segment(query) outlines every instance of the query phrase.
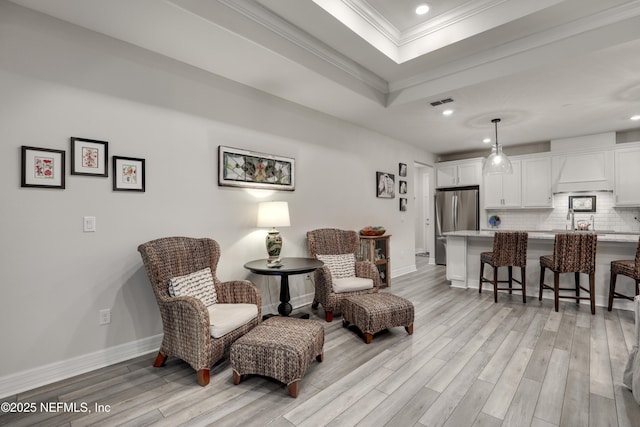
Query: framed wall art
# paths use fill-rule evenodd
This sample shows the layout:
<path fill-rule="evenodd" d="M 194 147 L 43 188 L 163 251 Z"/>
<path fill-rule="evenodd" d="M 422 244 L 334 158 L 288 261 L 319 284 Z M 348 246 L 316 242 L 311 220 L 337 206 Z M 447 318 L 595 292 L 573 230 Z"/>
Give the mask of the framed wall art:
<path fill-rule="evenodd" d="M 395 198 L 395 175 L 390 173 L 382 172 L 376 172 L 376 193 L 378 198 Z"/>
<path fill-rule="evenodd" d="M 225 186 L 293 191 L 295 187 L 295 160 L 291 158 L 268 154 L 255 152 L 223 146 L 219 146 L 218 161 L 218 185 Z"/>
<path fill-rule="evenodd" d="M 407 181 L 401 180 L 399 182 L 399 194 L 407 194 Z"/>
<path fill-rule="evenodd" d="M 400 198 L 399 201 L 400 202 L 399 206 L 399 210 L 402 212 L 408 211 L 407 210 L 407 198 Z"/>
<path fill-rule="evenodd" d="M 596 196 L 569 196 L 569 208 L 576 212 L 596 212 Z"/>
<path fill-rule="evenodd" d="M 113 191 L 132 191 L 145 192 L 145 159 L 125 157 L 113 156 Z"/>
<path fill-rule="evenodd" d="M 21 146 L 21 187 L 53 188 L 60 189 L 65 189 L 65 151 L 59 150 L 26 146 Z"/>
<path fill-rule="evenodd" d="M 399 176 L 402 177 L 406 177 L 407 175 L 407 164 L 403 163 L 399 163 Z"/>
<path fill-rule="evenodd" d="M 108 177 L 108 142 L 74 137 L 71 137 L 71 175 L 84 175 L 102 177 Z"/>

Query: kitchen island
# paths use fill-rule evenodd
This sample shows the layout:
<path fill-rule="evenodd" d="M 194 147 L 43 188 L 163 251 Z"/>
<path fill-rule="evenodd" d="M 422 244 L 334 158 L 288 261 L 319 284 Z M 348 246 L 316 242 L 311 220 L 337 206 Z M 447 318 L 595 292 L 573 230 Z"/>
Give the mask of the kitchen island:
<path fill-rule="evenodd" d="M 450 281 L 452 287 L 477 289 L 479 285 L 480 253 L 492 251 L 494 231 L 470 231 L 457 231 L 445 233 L 447 240 L 446 278 Z M 598 238 L 596 254 L 596 305 L 607 308 L 608 300 L 611 261 L 625 259 L 634 259 L 640 233 L 598 233 Z M 528 237 L 526 290 L 528 298 L 538 298 L 539 289 L 540 267 L 539 256 L 552 254 L 556 231 L 528 231 Z M 617 280 L 616 291 L 630 295 L 634 293 L 634 282 L 630 278 L 620 275 Z M 621 299 L 614 299 L 614 308 L 633 310 L 633 302 Z M 574 274 L 561 274 L 561 287 L 574 286 Z M 499 271 L 499 280 L 506 279 L 507 269 L 502 267 Z M 546 271 L 546 283 L 553 283 L 552 272 Z M 553 292 L 545 291 L 542 298 L 553 299 Z M 588 284 L 588 275 L 581 275 L 581 284 Z M 491 278 L 492 272 L 485 270 L 485 277 Z M 519 269 L 514 269 L 514 277 L 519 278 Z M 488 286 L 486 292 L 494 292 Z"/>

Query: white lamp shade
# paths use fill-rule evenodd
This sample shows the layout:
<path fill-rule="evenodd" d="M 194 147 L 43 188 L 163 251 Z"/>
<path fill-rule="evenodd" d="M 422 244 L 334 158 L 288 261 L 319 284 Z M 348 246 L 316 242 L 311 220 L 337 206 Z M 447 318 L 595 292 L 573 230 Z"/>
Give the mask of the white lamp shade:
<path fill-rule="evenodd" d="M 288 202 L 284 201 L 278 201 L 274 202 L 260 202 L 258 208 L 257 227 L 274 227 L 290 226 L 290 219 L 289 215 Z"/>

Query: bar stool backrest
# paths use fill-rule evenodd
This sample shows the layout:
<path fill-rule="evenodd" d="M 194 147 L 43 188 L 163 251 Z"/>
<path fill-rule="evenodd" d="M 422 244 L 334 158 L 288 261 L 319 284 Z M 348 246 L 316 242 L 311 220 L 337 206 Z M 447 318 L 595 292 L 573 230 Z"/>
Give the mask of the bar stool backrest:
<path fill-rule="evenodd" d="M 591 274 L 595 272 L 595 265 L 597 238 L 596 233 L 560 233 L 555 235 L 553 262 L 553 271 L 560 272 L 578 272 L 587 274 Z"/>
<path fill-rule="evenodd" d="M 528 238 L 528 233 L 524 232 L 496 232 L 494 236 L 493 247 L 493 258 L 495 266 L 526 266 Z"/>

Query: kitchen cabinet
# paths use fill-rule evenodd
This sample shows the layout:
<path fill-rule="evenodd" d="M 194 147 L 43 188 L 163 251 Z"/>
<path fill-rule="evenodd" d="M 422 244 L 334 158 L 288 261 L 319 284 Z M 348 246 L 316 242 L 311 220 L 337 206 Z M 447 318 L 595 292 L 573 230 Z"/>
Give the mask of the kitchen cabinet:
<path fill-rule="evenodd" d="M 522 207 L 529 208 L 553 207 L 553 203 L 551 177 L 551 157 L 543 157 L 522 159 Z"/>
<path fill-rule="evenodd" d="M 482 159 L 474 159 L 467 161 L 458 161 L 444 162 L 436 165 L 436 184 L 437 188 L 462 186 L 480 185 L 482 180 Z"/>
<path fill-rule="evenodd" d="M 375 264 L 379 272 L 381 281 L 380 286 L 383 287 L 388 287 L 390 282 L 390 239 L 391 235 L 373 236 L 366 236 L 360 235 L 360 255 L 359 259 L 368 260 Z"/>
<path fill-rule="evenodd" d="M 521 183 L 521 160 L 511 160 L 513 172 L 512 174 L 506 174 L 486 175 L 483 182 L 484 204 L 484 209 L 494 209 L 517 208 L 521 207 L 522 202 Z"/>
<path fill-rule="evenodd" d="M 631 207 L 640 206 L 640 147 L 636 146 L 635 148 L 623 149 L 616 150 L 614 154 L 614 163 L 615 167 L 614 176 L 614 198 L 616 206 L 629 206 Z"/>

